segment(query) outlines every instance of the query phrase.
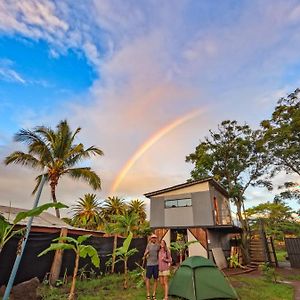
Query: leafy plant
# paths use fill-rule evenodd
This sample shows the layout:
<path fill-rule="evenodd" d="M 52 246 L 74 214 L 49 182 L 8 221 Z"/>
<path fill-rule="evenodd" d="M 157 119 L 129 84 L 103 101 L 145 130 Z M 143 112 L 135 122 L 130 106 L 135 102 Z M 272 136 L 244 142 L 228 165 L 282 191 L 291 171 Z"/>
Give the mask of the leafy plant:
<path fill-rule="evenodd" d="M 277 274 L 275 268 L 273 267 L 268 263 L 265 263 L 260 266 L 260 269 L 266 281 L 271 282 L 277 283 Z"/>
<path fill-rule="evenodd" d="M 5 244 L 13 237 L 17 235 L 23 235 L 25 231 L 25 228 L 17 229 L 16 228 L 19 222 L 25 219 L 30 217 L 34 217 L 39 215 L 50 208 L 55 208 L 59 209 L 63 208 L 67 208 L 67 206 L 61 203 L 47 203 L 43 205 L 42 205 L 30 210 L 21 212 L 18 213 L 15 218 L 11 223 L 10 220 L 6 220 L 4 216 L 0 215 L 0 254 Z"/>
<path fill-rule="evenodd" d="M 73 250 L 75 253 L 75 264 L 72 281 L 71 287 L 68 299 L 73 300 L 75 299 L 75 289 L 79 263 L 80 257 L 84 258 L 89 257 L 91 258 L 91 261 L 95 267 L 99 267 L 100 261 L 98 254 L 96 249 L 90 245 L 82 245 L 91 235 L 82 235 L 77 238 L 77 240 L 73 238 L 69 237 L 60 237 L 52 241 L 57 241 L 57 243 L 53 243 L 46 249 L 38 255 L 39 257 L 46 254 L 50 251 L 63 250 Z"/>
<path fill-rule="evenodd" d="M 146 271 L 144 267 L 137 263 L 135 263 L 137 267 L 137 268 L 132 271 L 131 274 L 136 283 L 136 287 L 139 288 L 141 288 L 145 283 L 145 273 Z"/>
<path fill-rule="evenodd" d="M 239 263 L 239 256 L 238 254 L 234 254 L 229 257 L 227 259 L 231 267 L 232 266 L 234 268 L 242 268 L 242 269 L 246 268 Z"/>
<path fill-rule="evenodd" d="M 129 249 L 133 237 L 133 233 L 131 231 L 128 236 L 124 241 L 122 246 L 116 249 L 115 256 L 116 254 L 116 263 L 121 261 L 124 265 L 124 284 L 123 282 L 124 289 L 127 289 L 128 287 L 128 261 L 129 257 L 130 257 L 138 252 L 139 251 L 135 248 Z M 111 263 L 112 259 L 112 257 L 108 262 L 108 264 Z"/>
<path fill-rule="evenodd" d="M 198 241 L 194 241 L 186 242 L 179 240 L 180 241 L 172 242 L 170 244 L 170 249 L 178 253 L 179 257 L 179 260 L 180 264 L 182 263 L 184 251 L 189 247 L 189 245 L 196 243 L 198 243 Z"/>

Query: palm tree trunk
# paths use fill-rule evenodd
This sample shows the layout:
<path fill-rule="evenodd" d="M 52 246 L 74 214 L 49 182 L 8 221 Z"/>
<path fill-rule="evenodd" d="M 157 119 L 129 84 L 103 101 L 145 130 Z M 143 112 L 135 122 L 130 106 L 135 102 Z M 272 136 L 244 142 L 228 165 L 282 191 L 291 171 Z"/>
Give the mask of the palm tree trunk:
<path fill-rule="evenodd" d="M 52 183 L 50 185 L 51 189 L 51 193 L 52 199 L 54 203 L 57 203 L 56 194 L 56 185 Z M 55 208 L 55 210 L 57 218 L 60 218 L 60 212 L 58 208 Z"/>
<path fill-rule="evenodd" d="M 118 237 L 116 233 L 114 236 L 113 247 L 112 260 L 111 273 L 114 273 L 115 267 L 116 254 L 117 244 L 117 237 Z"/>
<path fill-rule="evenodd" d="M 68 299 L 69 300 L 74 300 L 75 294 L 76 279 L 79 265 L 79 258 L 80 260 L 79 252 L 77 252 L 76 255 L 75 266 L 74 268 L 72 281 L 70 293 Z"/>

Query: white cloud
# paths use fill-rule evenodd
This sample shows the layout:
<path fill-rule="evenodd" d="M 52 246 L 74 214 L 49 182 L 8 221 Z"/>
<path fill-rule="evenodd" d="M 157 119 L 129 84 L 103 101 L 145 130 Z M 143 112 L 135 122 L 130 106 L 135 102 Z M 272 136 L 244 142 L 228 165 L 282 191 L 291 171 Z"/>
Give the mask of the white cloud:
<path fill-rule="evenodd" d="M 120 187 L 119 194 L 136 195 L 188 179 L 190 167 L 184 162 L 185 156 L 190 153 L 204 134 L 224 118 L 237 118 L 255 123 L 259 121 L 261 114 L 270 112 L 271 106 L 262 107 L 253 98 L 267 95 L 280 80 L 287 62 L 292 63 L 298 60 L 300 43 L 297 33 L 297 22 L 284 17 L 291 14 L 295 6 L 295 1 L 257 2 L 248 5 L 240 14 L 238 20 L 219 27 L 216 21 L 206 28 L 198 17 L 197 26 L 183 13 L 189 2 L 181 1 L 163 2 L 149 1 L 111 1 L 76 2 L 58 1 L 0 1 L 0 30 L 5 33 L 17 33 L 29 38 L 46 40 L 49 44 L 49 55 L 54 58 L 71 48 L 82 51 L 100 75 L 86 94 L 69 105 L 58 108 L 54 117 L 40 111 L 38 115 L 29 110 L 18 122 L 29 127 L 42 123 L 54 126 L 58 120 L 67 117 L 75 128 L 80 125 L 83 129 L 80 137 L 86 145 L 95 144 L 104 150 L 105 156 L 98 160 L 94 160 L 90 163 L 103 177 L 103 197 L 109 192 L 111 184 L 121 168 L 139 146 L 162 127 L 193 109 L 209 107 L 206 115 L 177 129 L 154 146 L 137 162 Z M 59 192 L 71 202 L 89 188 L 78 185 L 73 192 L 71 182 L 65 181 Z M 11 178 L 16 186 L 19 176 L 15 180 Z M 289 27 L 293 21 L 294 30 Z"/>
<path fill-rule="evenodd" d="M 2 80 L 10 82 L 15 82 L 23 84 L 26 84 L 26 81 L 19 73 L 12 69 L 8 68 L 1 68 L 0 66 L 0 81 L 2 78 Z"/>

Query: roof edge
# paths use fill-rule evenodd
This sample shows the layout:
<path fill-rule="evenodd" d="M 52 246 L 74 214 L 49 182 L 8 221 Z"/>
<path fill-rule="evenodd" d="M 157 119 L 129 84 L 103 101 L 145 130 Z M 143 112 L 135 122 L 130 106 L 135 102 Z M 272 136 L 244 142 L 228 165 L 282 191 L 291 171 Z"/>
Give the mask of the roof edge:
<path fill-rule="evenodd" d="M 207 182 L 211 183 L 215 187 L 221 191 L 222 193 L 228 197 L 229 196 L 227 191 L 223 185 L 222 185 L 218 182 L 212 177 L 206 177 L 208 178 L 200 179 L 201 180 L 188 181 L 184 183 L 175 185 L 170 187 L 158 190 L 151 192 L 145 193 L 144 196 L 148 198 L 154 196 L 160 195 L 160 194 L 176 190 L 178 189 L 187 187 L 202 183 Z"/>

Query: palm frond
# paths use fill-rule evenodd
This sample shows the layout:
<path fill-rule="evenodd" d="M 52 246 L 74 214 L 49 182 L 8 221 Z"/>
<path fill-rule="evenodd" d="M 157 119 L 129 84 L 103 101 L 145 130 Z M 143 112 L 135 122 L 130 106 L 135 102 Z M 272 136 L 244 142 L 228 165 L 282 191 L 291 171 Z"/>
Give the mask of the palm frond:
<path fill-rule="evenodd" d="M 37 191 L 42 179 L 42 176 L 44 175 L 46 178 L 47 183 L 49 181 L 48 177 L 48 173 L 46 173 L 44 174 L 42 174 L 38 176 L 35 178 L 36 182 L 35 188 L 34 189 L 32 193 L 33 196 Z"/>
<path fill-rule="evenodd" d="M 42 169 L 44 167 L 42 163 L 36 158 L 30 154 L 25 153 L 20 151 L 16 151 L 14 152 L 5 158 L 4 163 L 7 165 L 12 163 L 19 164 L 32 167 L 33 168 L 37 168 L 37 167 Z"/>
<path fill-rule="evenodd" d="M 75 179 L 81 179 L 87 182 L 94 190 L 99 189 L 101 189 L 101 180 L 99 176 L 92 170 L 88 167 L 84 167 L 82 168 L 73 168 L 65 170 L 64 174 L 65 173 L 68 174 L 70 176 Z"/>

